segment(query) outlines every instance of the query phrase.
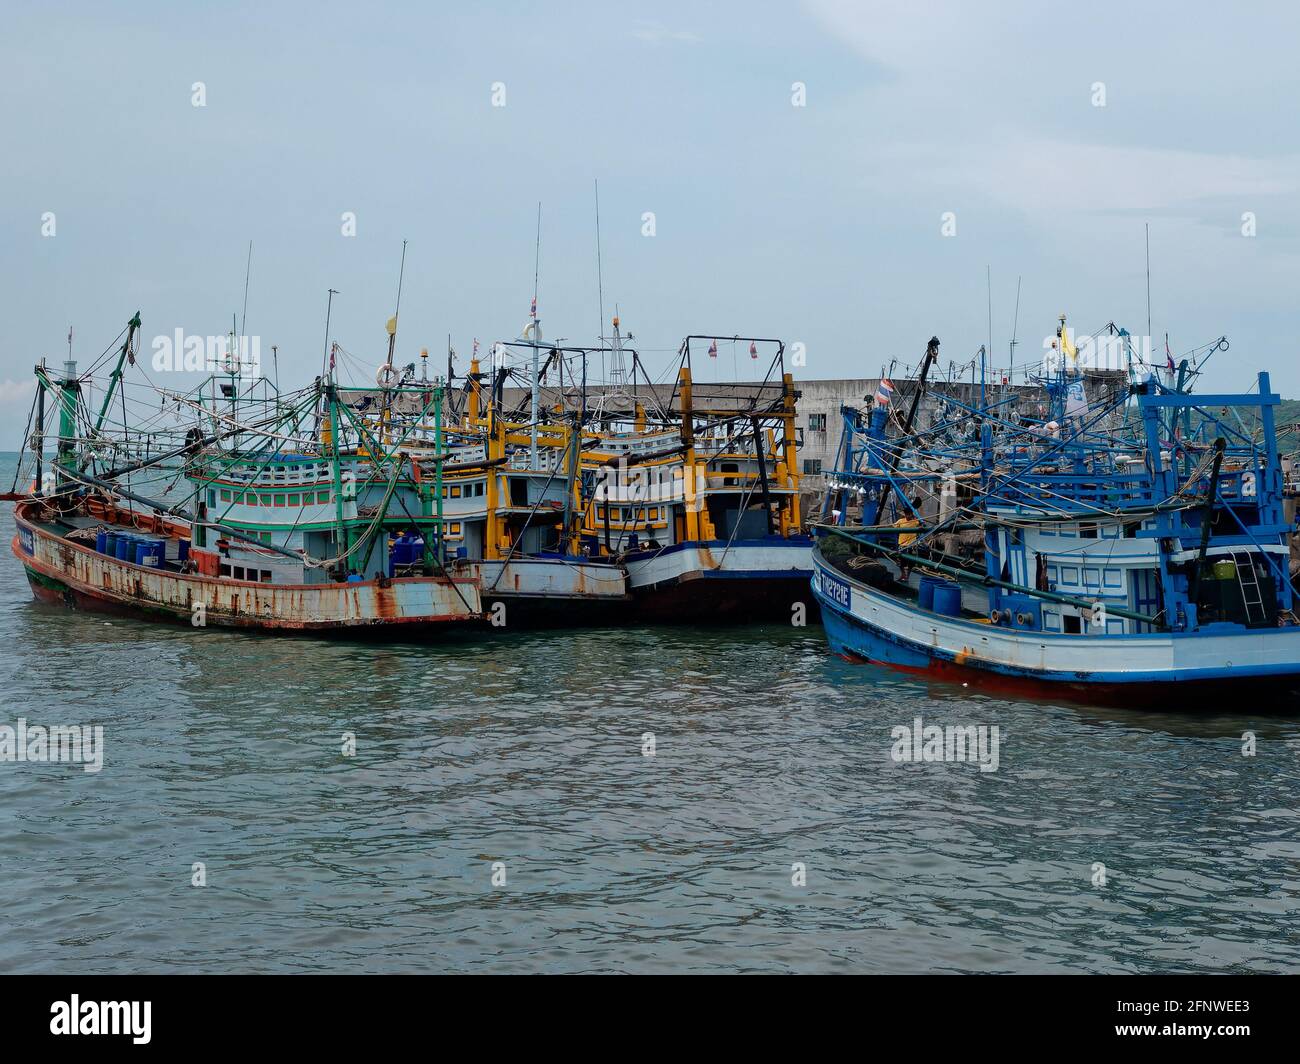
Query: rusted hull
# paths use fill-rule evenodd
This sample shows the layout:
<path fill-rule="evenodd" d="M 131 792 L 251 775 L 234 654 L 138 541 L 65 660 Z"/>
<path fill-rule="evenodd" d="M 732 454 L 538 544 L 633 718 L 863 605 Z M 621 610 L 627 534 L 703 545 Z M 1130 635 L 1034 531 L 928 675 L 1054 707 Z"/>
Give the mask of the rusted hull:
<path fill-rule="evenodd" d="M 12 551 L 23 561 L 35 597 L 79 608 L 195 625 L 245 628 L 278 633 L 363 634 L 368 630 L 437 631 L 483 625 L 475 582 L 442 578 L 415 578 L 342 584 L 292 586 L 222 580 L 129 564 L 65 540 L 18 516 Z"/>

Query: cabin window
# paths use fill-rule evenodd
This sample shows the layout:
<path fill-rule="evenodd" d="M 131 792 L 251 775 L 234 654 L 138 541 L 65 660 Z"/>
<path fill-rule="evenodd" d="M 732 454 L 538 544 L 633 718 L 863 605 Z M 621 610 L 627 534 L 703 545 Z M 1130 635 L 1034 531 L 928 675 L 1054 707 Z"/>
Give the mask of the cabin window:
<path fill-rule="evenodd" d="M 276 494 L 274 497 L 274 507 L 283 507 L 285 504 L 285 495 L 281 494 Z"/>
<path fill-rule="evenodd" d="M 234 579 L 239 580 L 245 579 L 245 567 L 235 566 L 232 570 Z"/>
<path fill-rule="evenodd" d="M 224 564 L 219 567 L 219 574 L 224 577 L 229 577 L 231 574 L 231 566 L 227 564 Z"/>
<path fill-rule="evenodd" d="M 819 459 L 811 459 L 805 458 L 802 463 L 804 475 L 820 475 L 822 471 L 822 461 Z"/>
<path fill-rule="evenodd" d="M 262 506 L 272 506 L 272 498 L 270 494 L 262 494 L 260 497 L 260 502 Z"/>
<path fill-rule="evenodd" d="M 271 532 L 265 531 L 258 534 L 261 541 L 266 544 L 271 544 Z"/>
<path fill-rule="evenodd" d="M 461 487 L 458 485 L 451 487 L 451 498 L 461 498 Z"/>
<path fill-rule="evenodd" d="M 268 570 L 260 570 L 260 578 L 261 582 L 269 583 L 272 582 L 272 571 Z"/>
<path fill-rule="evenodd" d="M 321 491 L 317 493 L 316 501 L 319 503 L 328 503 L 330 496 L 329 491 Z"/>
<path fill-rule="evenodd" d="M 1079 528 L 1079 534 L 1080 538 L 1090 539 L 1094 539 L 1098 538 L 1098 529 L 1096 523 L 1080 523 Z"/>
<path fill-rule="evenodd" d="M 231 492 L 227 489 L 222 489 L 220 493 L 220 497 L 221 501 L 226 502 L 231 501 Z"/>
<path fill-rule="evenodd" d="M 461 522 L 452 522 L 449 526 L 449 536 L 461 536 Z"/>
<path fill-rule="evenodd" d="M 827 416 L 823 413 L 811 413 L 808 419 L 808 427 L 810 431 L 826 431 Z"/>
<path fill-rule="evenodd" d="M 1072 615 L 1068 614 L 1063 617 L 1064 630 L 1065 634 L 1082 634 L 1081 619 L 1078 615 Z"/>
<path fill-rule="evenodd" d="M 213 488 L 208 491 L 209 505 L 215 507 L 216 503 L 216 492 Z"/>
<path fill-rule="evenodd" d="M 1140 523 L 1134 522 L 1129 522 L 1124 524 L 1123 529 L 1124 538 L 1136 538 L 1140 527 Z"/>
<path fill-rule="evenodd" d="M 295 507 L 300 504 L 300 496 L 297 494 L 290 494 L 288 497 L 288 505 Z"/>

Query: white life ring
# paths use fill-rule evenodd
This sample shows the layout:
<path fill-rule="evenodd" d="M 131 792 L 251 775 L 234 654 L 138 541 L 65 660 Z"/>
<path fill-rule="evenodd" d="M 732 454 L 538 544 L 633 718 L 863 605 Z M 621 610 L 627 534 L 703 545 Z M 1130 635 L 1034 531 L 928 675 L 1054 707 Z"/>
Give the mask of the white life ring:
<path fill-rule="evenodd" d="M 400 381 L 400 371 L 394 366 L 385 363 L 380 365 L 376 373 L 376 380 L 378 385 L 382 388 L 395 388 Z"/>

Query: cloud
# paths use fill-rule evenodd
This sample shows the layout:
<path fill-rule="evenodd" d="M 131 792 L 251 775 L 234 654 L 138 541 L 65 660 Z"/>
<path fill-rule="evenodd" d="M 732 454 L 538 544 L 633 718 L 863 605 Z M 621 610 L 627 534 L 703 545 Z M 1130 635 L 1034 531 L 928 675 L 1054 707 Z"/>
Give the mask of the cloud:
<path fill-rule="evenodd" d="M 6 378 L 0 381 L 0 407 L 15 405 L 29 405 L 34 394 L 36 385 L 34 380 L 16 381 Z"/>
<path fill-rule="evenodd" d="M 703 38 L 693 32 L 680 30 L 671 30 L 657 22 L 639 21 L 632 35 L 646 44 L 657 45 L 677 43 L 693 45 L 701 43 Z"/>
<path fill-rule="evenodd" d="M 1296 193 L 1299 156 L 1260 158 L 1165 149 L 1094 144 L 1085 142 L 1012 136 L 953 155 L 933 143 L 898 149 L 916 173 L 932 182 L 976 192 L 992 201 L 1027 212 L 1103 212 L 1183 210 L 1211 201 L 1234 205 L 1237 212 L 1251 209 L 1269 198 Z"/>

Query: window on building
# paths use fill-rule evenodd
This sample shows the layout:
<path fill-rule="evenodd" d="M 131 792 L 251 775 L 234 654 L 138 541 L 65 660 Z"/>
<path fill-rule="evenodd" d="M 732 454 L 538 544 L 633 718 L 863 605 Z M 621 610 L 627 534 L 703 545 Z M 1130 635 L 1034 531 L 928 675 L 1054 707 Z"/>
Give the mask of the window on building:
<path fill-rule="evenodd" d="M 827 415 L 823 413 L 813 413 L 809 415 L 808 424 L 809 431 L 826 431 Z"/>
<path fill-rule="evenodd" d="M 822 463 L 820 459 L 811 459 L 805 458 L 802 463 L 804 475 L 820 475 L 822 471 Z"/>

